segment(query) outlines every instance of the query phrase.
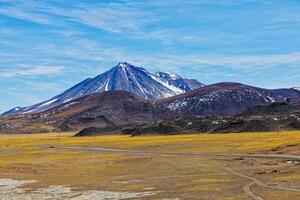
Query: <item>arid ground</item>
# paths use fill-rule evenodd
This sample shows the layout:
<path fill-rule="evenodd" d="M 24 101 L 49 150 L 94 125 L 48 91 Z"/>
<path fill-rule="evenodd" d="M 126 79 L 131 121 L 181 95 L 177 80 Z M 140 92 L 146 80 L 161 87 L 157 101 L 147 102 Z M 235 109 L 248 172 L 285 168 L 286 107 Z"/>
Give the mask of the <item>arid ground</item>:
<path fill-rule="evenodd" d="M 109 136 L 85 137 L 72 137 L 72 133 L 57 133 L 34 135 L 0 135 L 0 200 L 53 199 L 72 199 L 76 200 L 93 199 L 170 199 L 205 199 L 209 200 L 216 199 L 224 200 L 229 199 L 248 200 L 246 199 L 269 200 L 283 199 L 296 200 L 300 198 L 300 131 L 292 132 L 254 133 L 226 134 L 212 134 L 161 136 L 143 136 L 135 137 L 115 135 Z"/>

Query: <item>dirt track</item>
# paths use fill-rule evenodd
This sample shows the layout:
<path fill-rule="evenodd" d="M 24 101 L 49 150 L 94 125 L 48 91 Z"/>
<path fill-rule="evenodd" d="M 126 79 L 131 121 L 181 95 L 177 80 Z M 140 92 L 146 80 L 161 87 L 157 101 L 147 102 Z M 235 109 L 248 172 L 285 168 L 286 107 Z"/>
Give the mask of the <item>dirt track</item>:
<path fill-rule="evenodd" d="M 192 156 L 215 157 L 229 157 L 233 158 L 237 157 L 246 158 L 270 158 L 287 159 L 300 160 L 300 156 L 271 154 L 210 154 L 206 153 L 184 152 L 169 152 L 147 151 L 140 150 L 118 149 L 106 148 L 90 147 L 53 147 L 57 149 L 87 151 L 112 152 L 122 152 L 140 154 L 144 154 L 167 155 L 188 156 Z M 300 192 L 300 189 L 293 188 L 289 188 L 277 186 L 271 186 L 266 184 L 260 180 L 237 172 L 229 168 L 222 167 L 222 171 L 223 170 L 230 174 L 250 181 L 249 183 L 243 186 L 243 192 L 248 196 L 254 200 L 265 200 L 256 194 L 251 190 L 252 186 L 256 185 L 260 187 L 277 190 L 283 190 L 295 192 Z"/>
<path fill-rule="evenodd" d="M 52 147 L 57 149 L 74 150 L 85 150 L 90 151 L 111 152 L 125 152 L 129 153 L 146 154 L 167 155 L 175 155 L 190 156 L 194 156 L 215 157 L 235 157 L 264 158 L 278 158 L 287 159 L 300 160 L 300 156 L 277 154 L 218 154 L 201 153 L 189 152 L 168 152 L 148 151 L 139 150 L 119 149 L 106 148 L 90 147 Z"/>
<path fill-rule="evenodd" d="M 256 185 L 262 187 L 269 188 L 267 189 L 283 190 L 295 192 L 300 192 L 300 189 L 290 188 L 283 187 L 277 186 L 271 186 L 264 183 L 260 180 L 243 174 L 237 172 L 232 170 L 232 169 L 227 168 L 223 168 L 224 170 L 233 175 L 252 181 L 243 187 L 243 191 L 250 197 L 255 200 L 264 200 L 263 198 L 257 195 L 251 191 L 251 187 L 254 185 Z"/>

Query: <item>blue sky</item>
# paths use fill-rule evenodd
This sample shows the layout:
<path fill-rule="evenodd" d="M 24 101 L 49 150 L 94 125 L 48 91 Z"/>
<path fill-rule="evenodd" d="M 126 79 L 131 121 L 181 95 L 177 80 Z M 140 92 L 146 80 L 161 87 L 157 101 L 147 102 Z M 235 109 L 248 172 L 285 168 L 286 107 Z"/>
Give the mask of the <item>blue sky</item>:
<path fill-rule="evenodd" d="M 300 0 L 221 0 L 138 0 L 86 0 L 82 1 L 64 0 L 45 0 L 41 1 L 29 0 L 0 0 L 0 112 L 16 106 L 25 106 L 45 100 L 63 91 L 78 82 L 88 77 L 92 77 L 109 69 L 121 61 L 127 61 L 135 65 L 142 66 L 151 71 L 171 71 L 185 77 L 194 78 L 207 84 L 225 81 L 231 81 L 269 88 L 300 86 Z"/>

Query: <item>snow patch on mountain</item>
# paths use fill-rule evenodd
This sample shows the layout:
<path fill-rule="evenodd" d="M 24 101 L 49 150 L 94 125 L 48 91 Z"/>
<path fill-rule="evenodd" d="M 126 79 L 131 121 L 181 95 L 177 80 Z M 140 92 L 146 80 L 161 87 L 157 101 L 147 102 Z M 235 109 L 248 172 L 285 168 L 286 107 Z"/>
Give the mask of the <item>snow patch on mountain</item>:
<path fill-rule="evenodd" d="M 57 101 L 59 99 L 52 99 L 54 100 L 50 100 L 38 106 L 39 107 L 41 107 L 49 105 Z"/>
<path fill-rule="evenodd" d="M 172 80 L 177 80 L 175 79 L 181 78 L 181 77 L 173 73 L 169 72 L 164 72 L 169 75 Z"/>
<path fill-rule="evenodd" d="M 300 91 L 300 87 L 294 87 L 293 89 Z"/>
<path fill-rule="evenodd" d="M 159 77 L 155 76 L 156 75 L 151 75 L 152 78 L 164 86 L 172 91 L 176 94 L 180 94 L 185 92 L 185 91 L 175 86 L 170 84 L 164 80 Z"/>
<path fill-rule="evenodd" d="M 19 111 L 21 108 L 22 107 L 18 107 L 14 108 L 15 111 Z"/>

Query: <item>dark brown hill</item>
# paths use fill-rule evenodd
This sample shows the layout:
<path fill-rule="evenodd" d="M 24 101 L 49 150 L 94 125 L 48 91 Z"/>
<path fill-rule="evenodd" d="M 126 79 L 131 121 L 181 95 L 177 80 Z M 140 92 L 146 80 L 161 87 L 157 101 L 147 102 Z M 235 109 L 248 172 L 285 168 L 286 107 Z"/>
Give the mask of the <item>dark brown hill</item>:
<path fill-rule="evenodd" d="M 175 96 L 170 98 L 159 100 L 155 103 L 170 112 L 177 113 L 181 115 L 234 115 L 242 112 L 248 108 L 259 105 L 268 105 L 274 102 L 282 102 L 286 101 L 284 97 L 280 95 L 272 93 L 272 90 L 263 89 L 237 83 L 219 83 L 200 88 L 187 93 Z"/>
<path fill-rule="evenodd" d="M 2 116 L 0 119 L 0 132 L 15 133 L 31 133 L 53 131 L 60 131 L 79 130 L 87 127 L 110 128 L 132 124 L 151 123 L 156 119 L 154 107 L 152 103 L 126 91 L 107 91 L 109 92 L 97 93 L 79 98 L 43 112 L 32 114 L 27 114 L 7 116 Z"/>

